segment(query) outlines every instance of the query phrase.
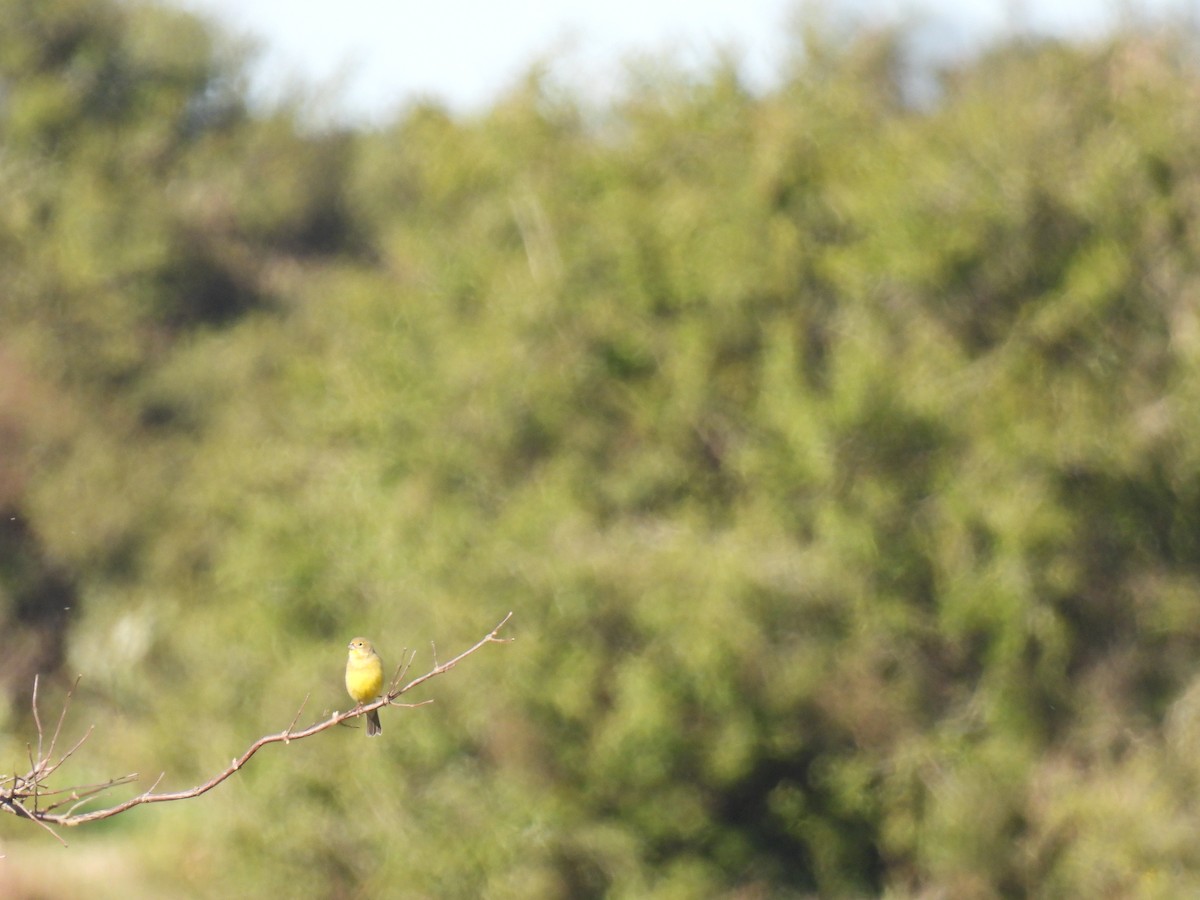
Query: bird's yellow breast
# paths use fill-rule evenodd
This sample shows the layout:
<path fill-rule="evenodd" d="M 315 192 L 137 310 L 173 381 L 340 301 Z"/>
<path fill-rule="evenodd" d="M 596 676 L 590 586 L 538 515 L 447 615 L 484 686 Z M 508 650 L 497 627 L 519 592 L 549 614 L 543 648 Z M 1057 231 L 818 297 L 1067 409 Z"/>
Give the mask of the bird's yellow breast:
<path fill-rule="evenodd" d="M 348 659 L 345 677 L 347 691 L 354 700 L 360 703 L 367 703 L 380 695 L 383 684 L 383 672 L 380 658 L 374 653 L 357 654 L 352 651 Z"/>

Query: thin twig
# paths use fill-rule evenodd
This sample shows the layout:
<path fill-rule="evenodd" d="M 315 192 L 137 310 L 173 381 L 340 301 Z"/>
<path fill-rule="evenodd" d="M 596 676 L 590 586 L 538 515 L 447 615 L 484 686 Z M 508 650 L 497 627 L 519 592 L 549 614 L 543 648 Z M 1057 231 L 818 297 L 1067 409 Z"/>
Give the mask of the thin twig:
<path fill-rule="evenodd" d="M 290 734 L 294 728 L 301 714 L 311 695 L 311 692 L 305 697 L 288 727 L 285 731 L 286 734 Z"/>
<path fill-rule="evenodd" d="M 54 753 L 54 749 L 61 732 L 62 727 L 74 693 L 82 675 L 77 675 L 70 688 L 68 689 L 58 721 L 48 749 L 46 753 L 46 758 L 52 757 Z"/>
<path fill-rule="evenodd" d="M 68 796 L 46 807 L 44 811 L 49 812 L 71 803 L 68 813 L 72 813 L 81 806 L 87 803 L 95 796 L 116 786 L 131 783 L 137 780 L 137 773 L 119 777 L 99 784 L 50 792 L 56 794 L 70 792 Z"/>
<path fill-rule="evenodd" d="M 39 772 L 39 778 L 42 780 L 51 775 L 68 759 L 72 756 L 93 733 L 95 726 L 91 724 L 80 739 L 64 754 L 59 759 L 56 763 L 50 763 L 49 757 L 47 757 Z"/>
<path fill-rule="evenodd" d="M 401 680 L 409 670 L 416 655 L 416 651 L 409 652 L 408 648 L 404 648 L 401 653 L 401 660 L 389 685 L 389 692 L 396 692 Z"/>
<path fill-rule="evenodd" d="M 32 708 L 33 716 L 38 736 L 38 751 L 37 755 L 39 759 L 43 759 L 42 748 L 42 737 L 43 733 L 38 706 L 38 692 L 40 679 L 39 674 L 35 673 L 32 695 Z"/>

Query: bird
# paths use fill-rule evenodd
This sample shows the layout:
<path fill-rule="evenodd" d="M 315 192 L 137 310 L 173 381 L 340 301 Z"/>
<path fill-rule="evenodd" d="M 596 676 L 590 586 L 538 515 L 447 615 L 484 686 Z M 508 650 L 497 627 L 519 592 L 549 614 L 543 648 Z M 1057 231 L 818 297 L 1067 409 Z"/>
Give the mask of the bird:
<path fill-rule="evenodd" d="M 349 652 L 345 676 L 346 688 L 359 707 L 378 698 L 383 688 L 383 668 L 381 659 L 369 639 L 355 636 L 348 645 Z M 382 730 L 377 709 L 366 713 L 367 721 L 366 735 L 371 736 L 379 735 Z"/>

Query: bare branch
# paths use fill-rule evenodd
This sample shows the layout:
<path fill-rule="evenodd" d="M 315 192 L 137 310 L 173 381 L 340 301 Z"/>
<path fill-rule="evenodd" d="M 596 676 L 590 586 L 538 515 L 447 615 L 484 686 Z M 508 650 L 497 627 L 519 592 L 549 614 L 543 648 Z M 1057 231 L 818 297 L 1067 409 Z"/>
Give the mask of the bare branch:
<path fill-rule="evenodd" d="M 512 617 L 513 613 L 510 611 L 492 631 L 472 647 L 445 663 L 436 666 L 429 672 L 413 680 L 399 690 L 388 696 L 389 701 L 427 681 L 453 668 L 461 661 L 489 643 L 510 643 L 512 638 L 499 638 L 498 633 Z M 364 708 L 365 711 L 376 707 L 372 705 Z"/>
<path fill-rule="evenodd" d="M 28 774 L 0 775 L 0 809 L 36 822 L 65 844 L 52 826 L 72 827 L 114 816 L 140 805 L 188 799 L 200 796 L 222 783 L 247 764 L 258 751 L 269 744 L 304 739 L 386 706 L 413 708 L 432 704 L 431 698 L 414 703 L 398 702 L 400 697 L 433 678 L 445 673 L 489 643 L 508 643 L 512 639 L 497 636 L 513 615 L 511 611 L 484 638 L 446 663 L 437 663 L 435 654 L 433 669 L 401 686 L 397 686 L 411 668 L 415 653 L 404 652 L 387 694 L 368 704 L 356 706 L 345 712 L 335 711 L 327 718 L 299 731 L 294 729 L 309 698 L 304 699 L 288 727 L 280 732 L 260 737 L 222 771 L 203 783 L 182 791 L 154 793 L 166 773 L 161 774 L 148 790 L 113 806 L 80 813 L 79 808 L 107 790 L 136 780 L 137 774 L 121 776 L 99 784 L 51 789 L 44 784 L 45 780 L 79 749 L 95 728 L 90 726 L 81 739 L 55 761 L 53 755 L 71 698 L 79 679 L 70 688 L 48 748 L 43 752 L 44 734 L 37 706 L 38 678 L 34 680 L 33 713 L 38 736 L 36 759 L 30 746 L 30 769 Z M 58 799 L 45 808 L 38 808 L 41 797 Z M 68 804 L 66 812 L 54 811 Z"/>

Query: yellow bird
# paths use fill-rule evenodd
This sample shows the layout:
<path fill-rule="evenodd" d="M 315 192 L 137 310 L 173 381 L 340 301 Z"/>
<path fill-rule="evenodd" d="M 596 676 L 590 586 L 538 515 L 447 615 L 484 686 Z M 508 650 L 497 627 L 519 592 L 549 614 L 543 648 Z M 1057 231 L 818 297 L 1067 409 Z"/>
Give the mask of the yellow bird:
<path fill-rule="evenodd" d="M 355 637 L 348 645 L 349 652 L 345 676 L 345 681 L 348 692 L 360 707 L 378 698 L 383 689 L 383 668 L 381 659 L 370 641 L 365 638 Z M 367 736 L 379 735 L 382 731 L 377 709 L 367 713 Z"/>

